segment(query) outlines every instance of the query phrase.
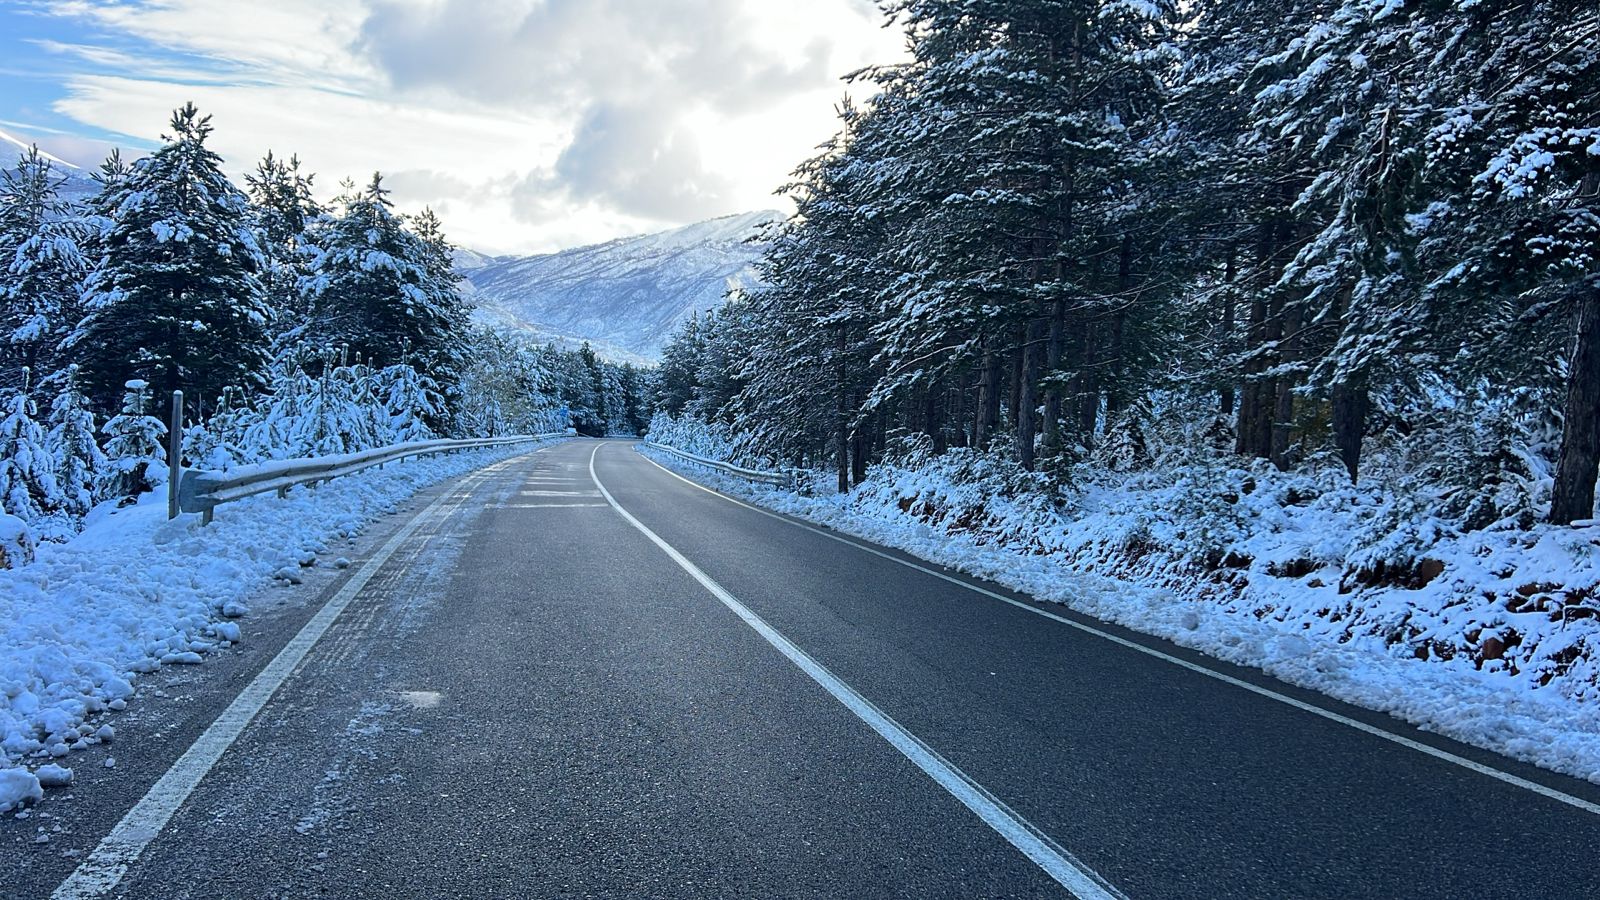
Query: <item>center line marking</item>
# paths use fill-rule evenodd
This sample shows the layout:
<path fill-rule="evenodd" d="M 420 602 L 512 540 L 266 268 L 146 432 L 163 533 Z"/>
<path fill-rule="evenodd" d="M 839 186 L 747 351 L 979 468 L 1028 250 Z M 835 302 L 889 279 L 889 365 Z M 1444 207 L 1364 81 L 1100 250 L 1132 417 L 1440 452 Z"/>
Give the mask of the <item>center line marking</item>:
<path fill-rule="evenodd" d="M 609 505 L 751 628 L 909 760 L 1079 900 L 1127 900 L 1123 894 L 1060 845 L 821 664 L 799 648 L 619 504 L 598 477 L 594 462 L 603 444 L 596 446 L 589 460 L 589 474 Z"/>

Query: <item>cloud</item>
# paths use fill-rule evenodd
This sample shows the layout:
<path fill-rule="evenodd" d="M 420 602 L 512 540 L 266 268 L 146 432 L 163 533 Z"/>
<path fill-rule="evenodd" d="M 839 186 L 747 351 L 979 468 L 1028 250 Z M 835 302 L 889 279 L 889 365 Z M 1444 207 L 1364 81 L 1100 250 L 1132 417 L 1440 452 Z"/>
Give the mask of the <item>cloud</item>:
<path fill-rule="evenodd" d="M 377 0 L 361 29 L 360 45 L 397 88 L 435 88 L 492 102 L 508 101 L 570 111 L 586 107 L 597 98 L 619 105 L 657 99 L 664 93 L 735 113 L 772 94 L 826 85 L 835 76 L 826 71 L 834 40 L 827 31 L 792 34 L 775 34 L 756 5 L 735 0 L 449 0 L 428 4 Z"/>
<path fill-rule="evenodd" d="M 860 65 L 897 59 L 901 42 L 869 0 L 816 0 L 803 4 L 756 0 L 280 0 L 240 7 L 207 0 L 65 0 L 51 6 L 64 21 L 92 24 L 61 36 L 57 51 L 78 68 L 66 78 L 57 112 L 96 128 L 149 140 L 161 133 L 172 108 L 191 99 L 216 118 L 215 144 L 236 174 L 248 170 L 266 149 L 298 153 L 318 178 L 319 193 L 332 194 L 340 179 L 385 171 L 402 210 L 433 204 L 457 242 L 491 252 L 526 252 L 660 228 L 774 205 L 770 194 L 835 126 L 831 109 L 844 90 L 837 78 Z"/>
<path fill-rule="evenodd" d="M 601 202 L 624 213 L 664 221 L 705 218 L 727 210 L 733 185 L 727 177 L 706 168 L 696 135 L 658 107 L 593 104 L 579 124 L 573 138 L 554 163 L 557 184 L 578 200 Z"/>

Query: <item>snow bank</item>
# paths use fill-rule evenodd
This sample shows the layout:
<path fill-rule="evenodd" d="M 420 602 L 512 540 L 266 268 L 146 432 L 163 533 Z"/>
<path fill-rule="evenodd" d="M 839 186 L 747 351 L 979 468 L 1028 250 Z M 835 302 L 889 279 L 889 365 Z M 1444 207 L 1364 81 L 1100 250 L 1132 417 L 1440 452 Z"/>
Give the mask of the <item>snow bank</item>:
<path fill-rule="evenodd" d="M 1404 566 L 1371 552 L 1370 532 L 1397 501 L 1380 489 L 1257 468 L 1182 469 L 1102 478 L 1055 498 L 1019 473 L 984 471 L 982 460 L 945 459 L 913 468 L 881 465 L 849 496 L 831 492 L 831 476 L 819 475 L 810 496 L 755 486 L 645 450 L 655 460 L 762 505 L 822 524 L 1235 663 L 1508 756 L 1600 784 L 1600 708 L 1594 651 L 1600 648 L 1600 620 L 1592 610 L 1600 572 L 1600 528 L 1537 527 L 1460 533 L 1442 527 L 1411 542 L 1427 551 Z"/>
<path fill-rule="evenodd" d="M 316 563 L 334 541 L 353 535 L 423 487 L 530 449 L 522 445 L 419 459 L 334 480 L 315 489 L 295 488 L 283 501 L 268 493 L 221 507 L 212 526 L 202 527 L 196 514 L 167 521 L 165 490 L 143 495 L 137 505 L 118 510 L 104 504 L 91 515 L 84 532 L 65 544 L 40 546 L 35 562 L 0 576 L 0 766 L 53 757 L 111 739 L 112 729 L 95 721 L 108 711 L 122 709 L 134 695 L 135 674 L 154 671 L 162 664 L 194 663 L 240 639 L 240 628 L 223 618 L 244 615 L 250 595 L 272 582 L 275 573 Z M 37 776 L 16 768 L 0 768 L 0 810 L 37 796 Z"/>

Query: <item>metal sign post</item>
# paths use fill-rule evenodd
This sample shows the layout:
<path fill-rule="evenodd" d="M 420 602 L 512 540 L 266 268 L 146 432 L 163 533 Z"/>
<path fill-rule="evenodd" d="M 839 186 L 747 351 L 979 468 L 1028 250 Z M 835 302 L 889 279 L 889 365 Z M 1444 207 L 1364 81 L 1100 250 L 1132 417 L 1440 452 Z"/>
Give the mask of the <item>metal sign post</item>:
<path fill-rule="evenodd" d="M 179 490 L 182 474 L 181 458 L 183 430 L 183 404 L 184 396 L 182 390 L 173 390 L 168 442 L 168 519 L 175 519 L 179 514 Z"/>

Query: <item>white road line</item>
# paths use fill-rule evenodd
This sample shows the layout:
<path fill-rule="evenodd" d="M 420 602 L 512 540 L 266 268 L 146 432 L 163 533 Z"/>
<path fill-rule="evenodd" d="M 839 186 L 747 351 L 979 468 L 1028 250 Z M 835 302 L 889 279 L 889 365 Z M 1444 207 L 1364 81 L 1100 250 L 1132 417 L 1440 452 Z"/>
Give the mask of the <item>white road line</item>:
<path fill-rule="evenodd" d="M 620 505 L 596 475 L 595 459 L 602 445 L 596 445 L 589 462 L 590 475 L 610 506 L 763 638 L 909 760 L 1066 889 L 1081 900 L 1126 900 L 1124 895 L 1053 840 L 921 740 L 781 634 Z"/>
<path fill-rule="evenodd" d="M 52 900 L 81 900 L 103 896 L 113 890 L 145 849 L 160 833 L 204 777 L 298 666 L 337 618 L 398 549 L 445 504 L 460 501 L 491 474 L 515 461 L 519 457 L 493 464 L 468 477 L 460 489 L 448 489 L 397 531 L 296 634 L 145 794 L 52 894 Z"/>
<path fill-rule="evenodd" d="M 1020 601 L 944 573 L 895 556 L 845 536 L 805 524 L 729 496 L 693 481 L 640 453 L 640 457 L 678 480 L 718 498 L 790 525 L 852 547 L 1122 646 L 1379 738 L 1592 814 L 1600 815 L 1600 804 L 1567 793 L 1278 692 Z"/>
<path fill-rule="evenodd" d="M 610 508 L 604 503 L 533 503 L 509 503 L 491 507 L 501 509 L 545 509 L 568 508 Z"/>

